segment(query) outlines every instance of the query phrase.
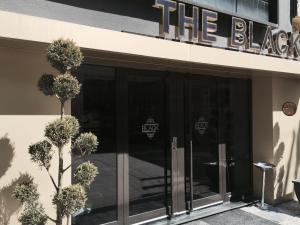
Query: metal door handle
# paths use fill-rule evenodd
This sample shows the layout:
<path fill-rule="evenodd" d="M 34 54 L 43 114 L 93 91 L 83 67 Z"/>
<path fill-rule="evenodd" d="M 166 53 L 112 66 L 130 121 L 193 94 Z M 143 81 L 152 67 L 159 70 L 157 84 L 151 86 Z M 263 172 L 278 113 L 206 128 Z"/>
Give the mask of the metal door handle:
<path fill-rule="evenodd" d="M 191 138 L 190 143 L 190 210 L 188 211 L 193 211 L 193 143 Z"/>
<path fill-rule="evenodd" d="M 177 149 L 177 137 L 173 137 L 172 140 L 172 144 L 171 145 L 172 151 L 176 151 Z"/>
<path fill-rule="evenodd" d="M 217 166 L 218 164 L 218 162 L 207 162 L 202 164 L 205 164 L 203 165 L 213 166 Z"/>

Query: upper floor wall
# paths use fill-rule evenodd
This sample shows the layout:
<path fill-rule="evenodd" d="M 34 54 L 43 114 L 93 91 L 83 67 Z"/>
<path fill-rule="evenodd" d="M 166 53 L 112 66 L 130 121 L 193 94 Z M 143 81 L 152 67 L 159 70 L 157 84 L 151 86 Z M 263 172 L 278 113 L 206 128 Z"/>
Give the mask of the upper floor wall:
<path fill-rule="evenodd" d="M 159 35 L 159 24 L 161 17 L 161 11 L 153 7 L 155 0 L 83 0 L 11 0 L 4 0 L 0 2 L 0 10 L 24 14 L 80 24 L 119 31 L 136 33 L 157 36 Z M 230 29 L 231 16 L 226 15 L 229 13 L 257 21 L 256 25 L 257 29 L 258 43 L 261 38 L 260 29 L 264 27 L 264 23 L 271 22 L 288 31 L 291 30 L 291 19 L 295 14 L 296 4 L 297 0 L 221 0 L 182 0 L 182 2 L 189 3 L 212 9 L 219 11 L 218 30 L 217 34 L 220 38 L 217 45 L 222 46 L 226 46 L 225 41 L 222 37 L 228 37 Z M 175 33 L 176 15 L 171 16 L 171 35 Z M 191 10 L 187 10 L 187 14 L 191 14 Z"/>

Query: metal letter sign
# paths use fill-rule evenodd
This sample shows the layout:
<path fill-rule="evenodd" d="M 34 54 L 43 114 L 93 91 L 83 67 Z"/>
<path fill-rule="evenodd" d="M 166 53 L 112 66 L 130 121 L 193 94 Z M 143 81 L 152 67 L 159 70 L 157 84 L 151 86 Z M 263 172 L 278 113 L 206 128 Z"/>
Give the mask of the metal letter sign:
<path fill-rule="evenodd" d="M 274 54 L 275 52 L 275 46 L 272 34 L 272 31 L 270 26 L 267 26 L 267 28 L 261 49 L 262 53 L 266 48 L 268 51 L 268 52 Z"/>
<path fill-rule="evenodd" d="M 199 24 L 199 8 L 194 6 L 193 9 L 193 17 L 186 17 L 185 12 L 185 4 L 181 3 L 179 3 L 178 14 L 178 31 L 179 39 L 181 39 L 185 37 L 185 28 L 191 29 L 191 33 L 190 38 L 191 41 L 198 42 Z"/>
<path fill-rule="evenodd" d="M 203 9 L 202 12 L 202 41 L 207 42 L 215 42 L 216 40 L 216 36 L 208 34 L 211 33 L 216 33 L 217 31 L 217 24 L 212 22 L 216 22 L 218 19 L 218 14 L 215 12 Z"/>
<path fill-rule="evenodd" d="M 296 55 L 298 57 L 300 56 L 299 43 L 300 39 L 300 35 L 296 35 L 298 36 L 291 34 L 290 41 L 289 40 L 290 45 L 289 48 L 290 54 L 294 56 Z M 295 36 L 297 37 L 294 37 Z"/>
<path fill-rule="evenodd" d="M 249 21 L 249 33 L 248 40 L 249 38 L 248 43 L 249 41 L 248 46 L 248 51 L 250 51 L 259 52 L 260 48 L 259 44 L 255 44 L 254 42 L 253 33 L 253 21 Z"/>
<path fill-rule="evenodd" d="M 247 37 L 246 33 L 247 29 L 247 26 L 245 21 L 239 18 L 233 17 L 232 18 L 232 23 L 231 40 L 231 46 L 235 47 L 244 46 L 247 42 Z"/>
<path fill-rule="evenodd" d="M 228 45 L 234 48 L 243 48 L 244 51 L 259 53 L 265 53 L 282 57 L 294 58 L 300 60 L 300 33 L 288 33 L 285 31 L 281 30 L 275 33 L 273 38 L 272 27 L 267 25 L 263 40 L 257 40 L 260 44 L 254 43 L 254 25 L 253 21 L 248 21 L 248 27 L 246 21 L 240 18 L 233 16 L 232 19 L 231 30 L 231 34 Z M 167 0 L 155 0 L 154 7 L 162 10 L 162 20 L 160 24 L 160 36 L 164 37 L 170 33 L 170 13 L 176 11 L 178 7 L 176 37 L 180 40 L 184 40 L 186 36 L 185 31 L 186 28 L 190 30 L 189 35 L 189 40 L 195 43 L 201 43 L 205 44 L 214 42 L 218 39 L 214 33 L 217 33 L 217 28 L 218 13 L 205 9 L 201 9 L 201 18 L 199 18 L 200 7 L 193 6 L 193 13 L 192 17 L 186 16 L 186 5 L 183 3 L 177 3 L 177 1 Z M 200 19 L 201 21 L 201 29 L 199 29 Z M 201 32 L 200 39 L 199 36 L 199 32 Z M 300 11 L 300 6 L 297 10 Z"/>
<path fill-rule="evenodd" d="M 146 122 L 146 123 L 142 125 L 142 133 L 145 133 L 149 139 L 152 139 L 155 135 L 156 133 L 159 129 L 159 124 L 155 122 L 155 120 L 153 118 L 149 117 Z"/>
<path fill-rule="evenodd" d="M 286 54 L 288 50 L 288 35 L 285 31 L 281 30 L 276 34 L 275 44 L 276 48 L 276 50 L 279 55 Z"/>
<path fill-rule="evenodd" d="M 161 23 L 160 34 L 162 36 L 166 36 L 164 35 L 169 34 L 170 18 L 170 12 L 172 12 L 176 11 L 177 7 L 177 3 L 175 1 L 167 0 L 156 0 L 155 3 L 155 5 L 153 7 L 157 8 L 162 9 L 162 19 Z"/>

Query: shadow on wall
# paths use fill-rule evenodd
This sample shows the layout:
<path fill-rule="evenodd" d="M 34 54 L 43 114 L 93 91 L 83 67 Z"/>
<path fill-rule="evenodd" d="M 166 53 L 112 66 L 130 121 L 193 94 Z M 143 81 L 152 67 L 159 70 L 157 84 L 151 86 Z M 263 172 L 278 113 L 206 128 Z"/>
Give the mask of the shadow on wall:
<path fill-rule="evenodd" d="M 277 167 L 283 157 L 285 149 L 285 145 L 283 142 L 279 143 L 280 135 L 280 128 L 278 123 L 277 122 L 273 128 L 273 145 L 274 149 L 277 145 L 278 146 L 275 151 L 274 160 L 273 164 Z M 275 198 L 277 199 L 282 197 L 284 193 L 284 182 L 283 182 L 285 171 L 284 165 L 280 167 L 279 172 L 277 175 L 275 186 L 275 190 L 277 187 L 277 193 L 276 191 Z M 278 167 L 277 170 L 278 172 Z"/>
<path fill-rule="evenodd" d="M 1 161 L 0 166 L 0 178 L 5 175 L 6 172 L 11 166 L 12 161 L 15 154 L 15 150 L 13 145 L 7 135 L 6 133 L 1 139 L 0 137 L 0 157 Z"/>
<path fill-rule="evenodd" d="M 32 177 L 26 173 L 27 174 L 20 174 L 19 178 L 16 179 L 12 181 L 9 185 L 5 186 L 1 189 L 0 190 L 0 224 L 3 225 L 8 225 L 11 217 L 14 213 L 20 209 L 21 205 L 19 201 L 12 197 L 12 194 L 17 184 L 21 182 L 32 180 Z"/>
<path fill-rule="evenodd" d="M 280 129 L 278 123 L 276 123 L 273 129 L 274 144 L 275 152 L 274 159 L 274 163 L 277 167 L 277 173 L 276 180 L 275 189 L 277 189 L 275 196 L 277 200 L 291 199 L 293 196 L 293 192 L 287 194 L 288 185 L 289 187 L 292 178 L 299 178 L 298 170 L 300 169 L 300 151 L 296 150 L 300 148 L 300 125 L 299 123 L 297 138 L 295 130 L 293 131 L 291 148 L 288 152 L 289 154 L 286 160 L 287 163 L 282 165 L 278 168 L 278 166 L 283 158 L 283 156 L 286 150 L 285 144 L 282 142 L 279 143 L 280 133 Z M 292 166 L 292 161 L 296 161 L 296 167 Z"/>
<path fill-rule="evenodd" d="M 17 183 L 31 179 L 33 179 L 27 174 L 20 174 L 19 178 L 18 178 L 14 180 L 9 184 L 1 188 L 0 189 L 0 224 L 3 225 L 7 225 L 13 213 L 14 213 L 21 207 L 20 203 L 13 198 L 12 195 L 13 190 L 14 190 Z M 14 146 L 9 139 L 7 134 L 0 138 L 0 157 L 1 161 L 0 166 L 0 180 L 2 176 L 3 177 L 10 167 L 11 167 L 13 158 L 15 154 L 15 150 Z"/>

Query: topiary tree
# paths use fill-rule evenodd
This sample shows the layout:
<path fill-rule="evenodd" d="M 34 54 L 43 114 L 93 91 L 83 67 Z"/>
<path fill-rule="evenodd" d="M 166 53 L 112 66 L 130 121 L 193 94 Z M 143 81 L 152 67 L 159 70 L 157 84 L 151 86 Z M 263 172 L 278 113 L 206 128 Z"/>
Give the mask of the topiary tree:
<path fill-rule="evenodd" d="M 83 133 L 79 135 L 79 122 L 74 116 L 64 116 L 64 106 L 67 101 L 76 97 L 80 91 L 81 85 L 76 78 L 71 73 L 82 64 L 83 58 L 80 48 L 76 46 L 74 42 L 70 40 L 59 39 L 50 44 L 47 50 L 47 58 L 50 64 L 61 73 L 55 76 L 51 74 L 43 74 L 38 82 L 39 90 L 43 92 L 46 96 L 56 96 L 60 104 L 60 117 L 47 125 L 44 131 L 45 140 L 30 145 L 28 150 L 32 161 L 38 165 L 47 172 L 56 191 L 52 200 L 52 204 L 56 207 L 56 219 L 50 218 L 46 213 L 40 202 L 37 187 L 32 180 L 18 184 L 14 191 L 13 196 L 24 204 L 24 209 L 19 218 L 21 225 L 45 225 L 49 219 L 57 225 L 62 225 L 63 218 L 67 216 L 67 224 L 71 214 L 75 213 L 84 207 L 87 198 L 85 192 L 98 174 L 98 170 L 96 166 L 90 162 L 85 162 L 78 166 L 75 172 L 74 177 L 75 184 L 65 187 L 63 185 L 63 175 L 72 165 L 64 166 L 64 155 L 66 146 L 74 138 L 73 147 L 83 157 L 90 154 L 96 150 L 98 145 L 97 137 L 91 133 Z M 49 170 L 51 166 L 51 161 L 55 153 L 59 157 L 57 178 L 52 176 Z"/>

